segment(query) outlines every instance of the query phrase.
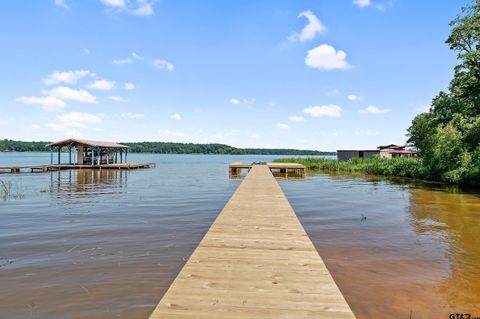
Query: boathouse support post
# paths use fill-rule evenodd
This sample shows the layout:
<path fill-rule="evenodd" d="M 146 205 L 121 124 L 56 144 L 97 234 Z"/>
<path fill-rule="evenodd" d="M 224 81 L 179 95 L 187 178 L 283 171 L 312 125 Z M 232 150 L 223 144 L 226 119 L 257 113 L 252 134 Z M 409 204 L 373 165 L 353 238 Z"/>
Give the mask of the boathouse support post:
<path fill-rule="evenodd" d="M 95 152 L 95 149 L 92 145 L 91 156 L 91 163 L 92 161 L 91 165 L 95 165 L 94 164 L 95 155 L 94 157 Z"/>
<path fill-rule="evenodd" d="M 125 163 L 127 163 L 127 159 L 128 151 L 129 150 L 125 149 Z"/>
<path fill-rule="evenodd" d="M 58 164 L 62 163 L 61 162 L 61 160 L 60 157 L 61 155 L 60 150 L 61 152 L 61 148 L 59 145 L 58 150 Z"/>
<path fill-rule="evenodd" d="M 53 165 L 53 147 L 50 147 L 50 164 Z"/>
<path fill-rule="evenodd" d="M 72 162 L 72 146 L 69 146 L 69 163 L 71 166 Z"/>

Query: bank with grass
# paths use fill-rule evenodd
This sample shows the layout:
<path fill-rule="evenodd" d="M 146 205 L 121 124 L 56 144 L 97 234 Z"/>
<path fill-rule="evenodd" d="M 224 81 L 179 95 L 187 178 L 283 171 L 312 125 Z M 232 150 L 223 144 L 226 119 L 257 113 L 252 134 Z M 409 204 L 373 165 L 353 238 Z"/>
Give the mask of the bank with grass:
<path fill-rule="evenodd" d="M 305 165 L 308 170 L 313 171 L 338 172 L 351 173 L 361 173 L 373 175 L 380 175 L 384 176 L 410 178 L 433 181 L 439 181 L 454 184 L 480 186 L 480 180 L 476 178 L 464 179 L 450 179 L 444 175 L 437 175 L 431 171 L 422 158 L 397 158 L 387 159 L 376 157 L 364 159 L 358 158 L 354 158 L 347 161 L 342 161 L 330 159 L 308 157 L 310 158 L 284 158 L 276 159 L 275 162 L 291 162 Z"/>

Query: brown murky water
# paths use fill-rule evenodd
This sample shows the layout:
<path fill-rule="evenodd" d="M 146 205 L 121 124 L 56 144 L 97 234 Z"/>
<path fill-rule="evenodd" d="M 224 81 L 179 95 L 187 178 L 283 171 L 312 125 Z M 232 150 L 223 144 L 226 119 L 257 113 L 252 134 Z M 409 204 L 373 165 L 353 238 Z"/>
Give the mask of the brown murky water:
<path fill-rule="evenodd" d="M 196 156 L 132 155 L 132 160 L 157 162 L 157 169 L 124 172 L 116 171 L 71 171 L 29 175 L 0 175 L 0 179 L 13 182 L 12 195 L 0 204 L 0 318 L 147 318 L 186 260 L 240 182 L 228 179 L 227 163 L 235 161 L 267 161 L 270 157 Z M 455 193 L 429 186 L 367 178 L 318 174 L 309 176 L 303 181 L 279 181 L 282 187 L 350 305 L 358 318 L 447 318 L 451 312 L 467 312 L 480 317 L 480 195 Z M 33 160 L 38 161 L 42 154 L 32 154 Z"/>

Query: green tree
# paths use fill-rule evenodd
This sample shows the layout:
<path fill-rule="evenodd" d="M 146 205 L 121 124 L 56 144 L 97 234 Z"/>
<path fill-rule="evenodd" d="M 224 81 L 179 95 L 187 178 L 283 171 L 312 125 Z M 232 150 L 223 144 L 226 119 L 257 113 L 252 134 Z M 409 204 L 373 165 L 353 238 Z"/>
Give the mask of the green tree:
<path fill-rule="evenodd" d="M 459 183 L 480 184 L 479 172 L 480 160 L 480 7 L 480 0 L 476 0 L 462 9 L 462 13 L 450 23 L 452 30 L 445 43 L 456 53 L 459 63 L 454 69 L 454 76 L 450 83 L 448 92 L 440 92 L 433 100 L 430 110 L 415 117 L 407 132 L 408 142 L 418 148 L 430 178 Z"/>

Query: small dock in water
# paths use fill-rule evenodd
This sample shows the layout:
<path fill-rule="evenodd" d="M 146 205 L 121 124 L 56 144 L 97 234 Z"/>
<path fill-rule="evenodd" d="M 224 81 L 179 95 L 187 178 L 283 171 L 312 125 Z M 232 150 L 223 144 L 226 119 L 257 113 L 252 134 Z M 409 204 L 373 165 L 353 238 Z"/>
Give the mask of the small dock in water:
<path fill-rule="evenodd" d="M 229 164 L 229 173 L 231 177 L 240 176 L 242 173 L 242 171 L 247 171 L 249 172 L 254 165 L 263 165 L 269 168 L 272 173 L 277 177 L 305 177 L 305 166 L 301 164 L 295 163 L 275 163 L 249 164 L 237 162 Z"/>
<path fill-rule="evenodd" d="M 237 189 L 150 316 L 150 319 L 215 319 L 290 318 L 294 319 L 313 318 L 328 319 L 337 318 L 354 319 L 354 315 L 301 224 L 273 175 L 269 165 L 250 165 L 248 174 Z"/>

